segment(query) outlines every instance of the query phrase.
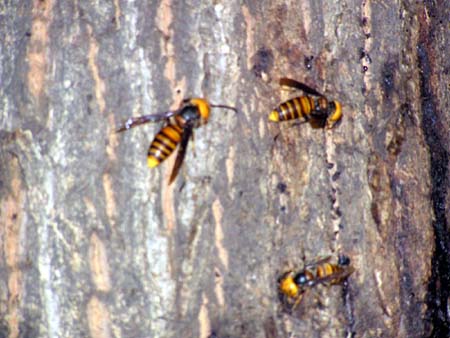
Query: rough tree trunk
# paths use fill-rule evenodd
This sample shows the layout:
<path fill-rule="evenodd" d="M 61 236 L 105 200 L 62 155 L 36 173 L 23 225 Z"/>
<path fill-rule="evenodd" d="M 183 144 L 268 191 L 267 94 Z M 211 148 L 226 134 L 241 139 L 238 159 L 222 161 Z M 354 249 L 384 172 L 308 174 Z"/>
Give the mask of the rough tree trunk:
<path fill-rule="evenodd" d="M 65 1 L 33 0 L 0 3 L 0 112 L 0 196 L 1 200 L 0 231 L 0 337 L 253 337 L 428 337 L 448 334 L 448 232 L 449 68 L 449 8 L 444 1 L 282 1 Z M 184 97 L 205 96 L 212 102 L 237 106 L 239 113 L 214 108 L 209 124 L 196 130 L 195 146 L 188 149 L 186 161 L 175 184 L 167 185 L 174 158 L 151 170 L 146 167 L 147 146 L 161 125 L 148 125 L 117 135 L 113 129 L 127 117 L 159 112 L 176 107 Z M 342 103 L 344 115 L 341 125 L 329 131 L 266 122 L 269 111 L 289 95 L 279 90 L 278 77 L 288 76 L 307 83 Z M 345 287 L 317 288 L 308 295 L 292 316 L 283 311 L 277 296 L 277 276 L 291 266 L 298 268 L 316 256 L 348 254 L 356 270 Z"/>

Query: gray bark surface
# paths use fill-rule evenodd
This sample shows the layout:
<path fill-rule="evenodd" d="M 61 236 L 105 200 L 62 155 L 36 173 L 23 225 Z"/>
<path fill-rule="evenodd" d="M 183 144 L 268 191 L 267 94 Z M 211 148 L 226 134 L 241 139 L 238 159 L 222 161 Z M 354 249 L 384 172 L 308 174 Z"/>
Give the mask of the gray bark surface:
<path fill-rule="evenodd" d="M 0 3 L 0 247 L 0 337 L 427 337 L 448 333 L 449 262 L 448 221 L 448 152 L 450 148 L 448 6 L 443 2 L 389 1 L 160 1 L 60 2 L 38 0 Z M 148 124 L 117 135 L 115 128 L 129 117 L 172 110 L 186 97 L 205 97 L 212 103 L 236 106 L 240 113 L 214 108 L 209 123 L 195 130 L 195 147 L 189 146 L 185 162 L 174 184 L 167 186 L 175 156 L 150 171 L 146 163 L 147 148 L 162 124 Z M 312 129 L 309 125 L 275 124 L 266 121 L 269 112 L 286 98 L 301 95 L 280 90 L 278 78 L 289 77 L 306 83 L 343 104 L 343 123 L 331 130 Z M 355 269 L 345 286 L 318 287 L 306 294 L 297 311 L 287 314 L 277 298 L 277 277 L 289 268 L 298 269 L 318 256 L 347 254 Z"/>

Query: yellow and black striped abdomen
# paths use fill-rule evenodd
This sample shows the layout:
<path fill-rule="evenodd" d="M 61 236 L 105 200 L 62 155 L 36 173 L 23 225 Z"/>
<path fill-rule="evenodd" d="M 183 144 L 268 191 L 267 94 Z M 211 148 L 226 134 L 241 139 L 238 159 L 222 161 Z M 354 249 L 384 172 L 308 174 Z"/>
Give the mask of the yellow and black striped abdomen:
<path fill-rule="evenodd" d="M 313 98 L 306 96 L 301 96 L 296 98 L 291 99 L 281 104 L 275 109 L 271 112 L 269 116 L 269 120 L 274 122 L 285 121 L 295 119 L 300 119 L 307 120 L 309 115 L 314 108 L 315 104 Z"/>
<path fill-rule="evenodd" d="M 182 132 L 183 132 L 182 128 L 175 124 L 169 124 L 160 130 L 152 142 L 149 148 L 148 153 L 148 166 L 151 168 L 158 166 L 162 162 L 174 151 L 178 144 L 181 140 Z"/>
<path fill-rule="evenodd" d="M 316 277 L 318 280 L 322 279 L 326 279 L 328 276 L 327 283 L 325 283 L 329 285 L 331 284 L 335 284 L 339 283 L 342 279 L 342 274 L 345 270 L 339 265 L 329 263 L 325 263 L 323 264 L 318 266 L 316 272 Z"/>
<path fill-rule="evenodd" d="M 335 273 L 339 270 L 339 267 L 336 265 L 328 263 L 324 263 L 321 265 L 317 266 L 316 275 L 317 278 L 323 278 L 331 275 Z"/>

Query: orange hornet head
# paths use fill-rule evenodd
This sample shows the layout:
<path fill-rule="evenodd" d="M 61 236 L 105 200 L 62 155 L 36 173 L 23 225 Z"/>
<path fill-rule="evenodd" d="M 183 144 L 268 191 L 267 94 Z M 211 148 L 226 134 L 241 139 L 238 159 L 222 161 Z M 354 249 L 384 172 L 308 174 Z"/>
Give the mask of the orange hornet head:
<path fill-rule="evenodd" d="M 197 107 L 201 117 L 201 124 L 206 124 L 209 118 L 210 112 L 210 106 L 208 102 L 204 99 L 200 98 L 194 98 L 190 99 L 189 103 L 194 106 Z"/>
<path fill-rule="evenodd" d="M 333 101 L 331 104 L 331 108 L 333 108 L 331 115 L 327 118 L 326 124 L 326 128 L 329 129 L 333 128 L 341 119 L 342 117 L 341 104 L 337 101 Z M 334 109 L 333 107 L 334 105 Z"/>
<path fill-rule="evenodd" d="M 279 281 L 279 290 L 285 295 L 289 297 L 293 298 L 297 296 L 299 292 L 299 288 L 298 287 L 295 283 L 293 279 L 292 274 L 289 273 Z"/>
<path fill-rule="evenodd" d="M 269 121 L 275 122 L 279 122 L 280 120 L 280 115 L 278 111 L 277 110 L 273 110 L 269 115 L 268 117 Z"/>

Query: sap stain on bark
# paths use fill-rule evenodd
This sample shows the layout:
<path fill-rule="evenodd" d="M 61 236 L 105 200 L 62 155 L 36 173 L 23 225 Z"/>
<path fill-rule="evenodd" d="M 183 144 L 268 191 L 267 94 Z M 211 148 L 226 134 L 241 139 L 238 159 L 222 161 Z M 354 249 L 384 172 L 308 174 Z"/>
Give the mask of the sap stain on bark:
<path fill-rule="evenodd" d="M 378 154 L 372 153 L 368 161 L 368 167 L 367 171 L 369 186 L 372 194 L 371 211 L 372 217 L 377 227 L 377 229 L 383 238 L 386 236 L 388 223 L 392 213 L 391 207 L 392 205 L 392 193 L 390 187 L 391 183 L 386 166 Z"/>
<path fill-rule="evenodd" d="M 387 150 L 391 155 L 396 156 L 400 153 L 403 142 L 405 138 L 406 129 L 405 122 L 405 111 L 409 109 L 408 105 L 406 104 L 401 107 L 400 113 L 393 115 L 393 122 L 388 125 L 386 133 L 386 146 Z"/>
<path fill-rule="evenodd" d="M 392 62 L 387 62 L 383 65 L 382 74 L 382 80 L 381 84 L 383 89 L 385 99 L 386 98 L 390 98 L 395 89 L 395 77 L 396 71 L 398 68 L 398 63 L 395 61 L 390 61 Z M 399 58 L 395 55 L 391 57 L 389 57 L 390 60 L 396 60 Z"/>
<path fill-rule="evenodd" d="M 313 66 L 312 62 L 314 58 L 314 56 L 312 55 L 308 56 L 305 56 L 304 59 L 304 65 L 307 70 L 311 70 Z"/>
<path fill-rule="evenodd" d="M 265 47 L 263 47 L 259 49 L 259 50 L 252 58 L 253 68 L 252 66 L 252 71 L 254 75 L 261 78 L 262 74 L 265 73 L 265 74 L 269 73 L 272 68 L 274 63 L 274 59 L 273 52 L 269 49 Z"/>

